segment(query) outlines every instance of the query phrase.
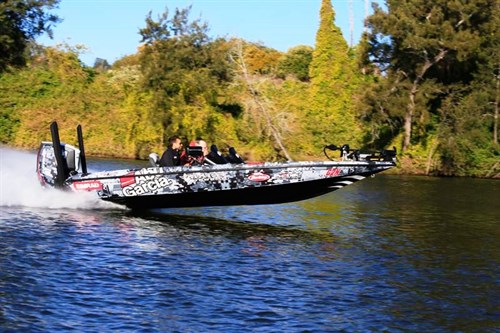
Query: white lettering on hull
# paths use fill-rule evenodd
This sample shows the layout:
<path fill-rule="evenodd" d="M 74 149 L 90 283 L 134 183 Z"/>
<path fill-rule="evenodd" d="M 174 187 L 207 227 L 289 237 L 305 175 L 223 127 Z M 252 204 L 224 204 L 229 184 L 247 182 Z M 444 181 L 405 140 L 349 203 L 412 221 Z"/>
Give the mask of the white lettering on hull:
<path fill-rule="evenodd" d="M 135 196 L 140 195 L 151 194 L 155 193 L 164 188 L 168 187 L 173 184 L 173 180 L 164 177 L 146 176 L 140 176 L 135 178 L 137 183 L 123 188 L 123 192 L 124 196 Z"/>

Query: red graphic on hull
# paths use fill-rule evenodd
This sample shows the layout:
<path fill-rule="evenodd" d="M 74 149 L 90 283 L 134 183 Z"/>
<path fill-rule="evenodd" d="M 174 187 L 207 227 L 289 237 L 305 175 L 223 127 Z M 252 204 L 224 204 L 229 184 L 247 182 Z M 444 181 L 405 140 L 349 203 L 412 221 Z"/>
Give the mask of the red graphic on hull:
<path fill-rule="evenodd" d="M 256 172 L 248 176 L 248 179 L 255 182 L 262 182 L 266 181 L 270 179 L 270 177 L 269 175 L 262 172 Z"/>
<path fill-rule="evenodd" d="M 120 177 L 120 180 L 121 188 L 124 188 L 131 185 L 135 184 L 135 176 L 134 172 L 130 172 L 124 176 Z"/>
<path fill-rule="evenodd" d="M 326 173 L 326 177 L 334 177 L 340 175 L 340 171 L 342 171 L 338 168 L 330 168 L 332 169 L 328 169 Z"/>
<path fill-rule="evenodd" d="M 72 184 L 75 189 L 76 190 L 85 191 L 102 190 L 103 186 L 103 185 L 101 182 L 97 181 L 83 181 L 81 182 L 75 182 Z"/>

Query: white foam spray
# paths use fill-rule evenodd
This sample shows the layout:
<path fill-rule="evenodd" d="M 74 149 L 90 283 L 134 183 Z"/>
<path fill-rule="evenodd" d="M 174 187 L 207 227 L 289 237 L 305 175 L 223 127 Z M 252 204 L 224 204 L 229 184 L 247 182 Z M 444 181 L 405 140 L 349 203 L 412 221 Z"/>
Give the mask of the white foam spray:
<path fill-rule="evenodd" d="M 16 150 L 4 147 L 0 147 L 0 207 L 11 206 L 18 206 L 44 208 L 53 208 L 57 209 L 62 208 L 85 209 L 115 209 L 121 207 L 114 204 L 102 201 L 94 193 L 88 192 L 66 192 L 48 188 L 43 188 L 38 181 L 36 174 L 36 154 L 32 152 L 28 152 Z"/>

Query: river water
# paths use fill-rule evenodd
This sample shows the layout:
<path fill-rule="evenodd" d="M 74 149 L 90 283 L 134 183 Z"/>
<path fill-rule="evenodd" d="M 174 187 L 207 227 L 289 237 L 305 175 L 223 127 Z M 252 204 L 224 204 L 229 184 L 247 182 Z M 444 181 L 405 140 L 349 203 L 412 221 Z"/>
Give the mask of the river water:
<path fill-rule="evenodd" d="M 500 257 L 500 182 L 493 180 L 412 177 L 380 175 L 318 198 L 296 203 L 264 206 L 160 210 L 138 213 L 96 201 L 91 197 L 41 190 L 34 175 L 35 154 L 2 148 L 0 154 L 0 332 L 413 332 L 498 332 L 500 325 L 499 261 Z M 124 167 L 124 161 L 90 160 L 90 170 Z"/>

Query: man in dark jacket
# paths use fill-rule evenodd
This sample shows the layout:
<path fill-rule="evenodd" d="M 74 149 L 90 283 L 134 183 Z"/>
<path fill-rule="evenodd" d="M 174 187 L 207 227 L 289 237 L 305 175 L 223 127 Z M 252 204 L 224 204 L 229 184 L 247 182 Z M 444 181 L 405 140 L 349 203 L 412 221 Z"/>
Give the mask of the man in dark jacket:
<path fill-rule="evenodd" d="M 180 152 L 182 148 L 182 143 L 181 139 L 177 136 L 173 136 L 169 139 L 169 143 L 168 147 L 163 154 L 159 162 L 160 166 L 177 166 L 181 165 Z"/>

